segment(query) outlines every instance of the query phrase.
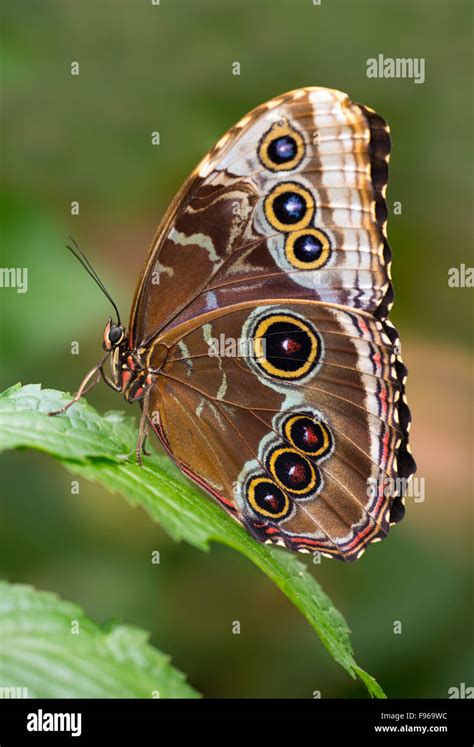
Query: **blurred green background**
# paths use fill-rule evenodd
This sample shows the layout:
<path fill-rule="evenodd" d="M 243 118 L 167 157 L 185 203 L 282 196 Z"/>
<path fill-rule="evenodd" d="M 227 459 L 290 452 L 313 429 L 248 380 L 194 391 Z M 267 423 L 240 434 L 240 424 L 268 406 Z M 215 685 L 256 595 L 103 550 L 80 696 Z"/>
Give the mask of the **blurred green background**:
<path fill-rule="evenodd" d="M 158 7 L 149 0 L 23 1 L 3 3 L 2 58 L 2 266 L 29 267 L 29 293 L 0 289 L 2 332 L 2 388 L 19 380 L 71 391 L 98 357 L 103 328 L 110 309 L 91 281 L 63 248 L 70 233 L 87 252 L 127 315 L 136 280 L 162 212 L 191 169 L 227 128 L 258 104 L 282 92 L 307 84 L 338 88 L 380 112 L 390 124 L 393 140 L 388 206 L 401 200 L 403 213 L 389 218 L 396 300 L 392 318 L 399 328 L 409 371 L 408 395 L 413 415 L 412 444 L 421 477 L 425 479 L 425 502 L 408 499 L 406 520 L 352 567 L 326 560 L 312 570 L 350 623 L 357 659 L 393 697 L 441 697 L 461 682 L 470 683 L 472 668 L 471 514 L 472 372 L 472 289 L 448 287 L 448 268 L 472 263 L 472 104 L 471 2 L 414 0 L 354 1 L 323 0 L 319 7 L 310 0 L 162 0 Z M 0 512 L 0 576 L 56 592 L 78 603 L 97 621 L 119 618 L 150 630 L 154 641 L 207 697 L 311 697 L 316 689 L 325 697 L 361 697 L 366 692 L 331 661 L 313 631 L 269 581 L 236 552 L 216 545 L 209 555 L 171 541 L 143 513 L 95 486 L 82 481 L 79 495 L 70 495 L 70 476 L 50 459 L 34 452 L 3 455 Z M 388 57 L 426 58 L 426 82 L 366 78 L 366 60 L 381 53 Z M 128 408 L 122 400 L 102 385 L 88 397 L 100 410 Z M 80 201 L 80 216 L 69 214 L 72 200 Z M 80 342 L 80 356 L 70 355 L 71 340 Z M 153 549 L 161 552 L 160 566 L 150 563 Z M 231 634 L 233 620 L 241 621 L 241 636 Z M 80 76 L 69 74 L 72 61 L 80 62 Z M 161 145 L 151 145 L 151 132 L 160 131 Z M 241 62 L 241 76 L 232 75 L 232 62 Z M 402 635 L 393 634 L 394 621 L 402 621 Z"/>

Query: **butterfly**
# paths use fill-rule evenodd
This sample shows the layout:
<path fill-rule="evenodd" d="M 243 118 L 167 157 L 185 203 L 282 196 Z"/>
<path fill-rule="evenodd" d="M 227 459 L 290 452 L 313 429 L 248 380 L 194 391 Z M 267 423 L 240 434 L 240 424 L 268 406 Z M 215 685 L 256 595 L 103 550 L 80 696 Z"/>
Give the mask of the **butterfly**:
<path fill-rule="evenodd" d="M 387 123 L 369 107 L 353 103 L 345 93 L 327 88 L 306 87 L 278 96 L 250 112 L 223 136 L 188 178 L 164 215 L 137 286 L 127 330 L 110 295 L 78 247 L 72 249 L 112 302 L 118 321 L 109 318 L 103 337 L 104 357 L 86 376 L 74 397 L 60 412 L 65 410 L 101 378 L 130 402 L 140 402 L 142 410 L 137 446 L 138 462 L 150 427 L 181 470 L 209 494 L 258 541 L 279 544 L 293 551 L 316 552 L 345 561 L 357 560 L 369 544 L 383 538 L 404 515 L 404 487 L 416 468 L 408 443 L 410 414 L 405 395 L 406 369 L 401 359 L 398 333 L 387 318 L 394 299 L 390 277 L 391 252 L 386 235 L 386 193 L 390 139 Z"/>

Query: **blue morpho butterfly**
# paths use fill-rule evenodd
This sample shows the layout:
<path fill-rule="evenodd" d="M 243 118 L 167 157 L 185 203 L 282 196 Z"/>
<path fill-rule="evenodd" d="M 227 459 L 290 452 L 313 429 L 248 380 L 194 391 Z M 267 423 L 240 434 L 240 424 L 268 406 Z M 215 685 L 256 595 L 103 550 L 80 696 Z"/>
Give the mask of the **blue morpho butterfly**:
<path fill-rule="evenodd" d="M 386 238 L 386 193 L 390 139 L 387 123 L 371 109 L 351 102 L 345 93 L 325 88 L 299 88 L 259 106 L 228 131 L 192 173 L 171 204 L 160 225 L 135 293 L 128 329 L 123 326 L 115 304 L 116 321 L 108 320 L 103 339 L 104 357 L 86 376 L 69 407 L 101 377 L 130 402 L 140 402 L 142 413 L 136 454 L 140 462 L 146 431 L 151 427 L 176 463 L 259 541 L 281 544 L 292 550 L 314 552 L 348 561 L 358 558 L 370 542 L 383 538 L 404 513 L 402 486 L 416 470 L 408 445 L 410 415 L 405 396 L 406 369 L 400 358 L 398 334 L 387 318 L 393 299 L 390 277 L 391 252 Z M 76 248 L 75 252 L 110 299 L 99 278 Z"/>

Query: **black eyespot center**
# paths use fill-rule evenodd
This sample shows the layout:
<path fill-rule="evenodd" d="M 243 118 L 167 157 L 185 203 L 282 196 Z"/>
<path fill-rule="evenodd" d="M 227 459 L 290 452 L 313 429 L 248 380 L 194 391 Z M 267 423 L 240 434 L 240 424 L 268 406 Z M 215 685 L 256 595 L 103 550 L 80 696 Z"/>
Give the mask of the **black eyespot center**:
<path fill-rule="evenodd" d="M 273 205 L 273 209 L 276 216 L 280 222 L 286 225 L 290 225 L 298 223 L 305 215 L 307 208 L 307 204 L 302 195 L 296 192 L 289 190 L 287 192 L 283 192 L 275 198 Z"/>
<path fill-rule="evenodd" d="M 311 262 L 315 259 L 318 259 L 321 253 L 323 246 L 320 239 L 310 234 L 306 234 L 299 237 L 295 240 L 294 247 L 295 256 L 301 261 Z"/>
<path fill-rule="evenodd" d="M 284 135 L 274 139 L 269 143 L 267 151 L 268 156 L 273 163 L 279 165 L 293 160 L 297 152 L 297 144 L 295 139 L 289 135 Z"/>

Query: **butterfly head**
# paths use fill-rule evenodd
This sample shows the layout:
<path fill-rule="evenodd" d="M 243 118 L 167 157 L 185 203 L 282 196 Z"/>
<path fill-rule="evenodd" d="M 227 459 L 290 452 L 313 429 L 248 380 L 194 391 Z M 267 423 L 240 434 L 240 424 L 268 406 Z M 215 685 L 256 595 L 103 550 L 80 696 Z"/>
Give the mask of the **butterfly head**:
<path fill-rule="evenodd" d="M 102 346 L 105 351 L 110 352 L 119 347 L 125 339 L 125 330 L 120 321 L 116 324 L 110 317 L 104 331 Z"/>

